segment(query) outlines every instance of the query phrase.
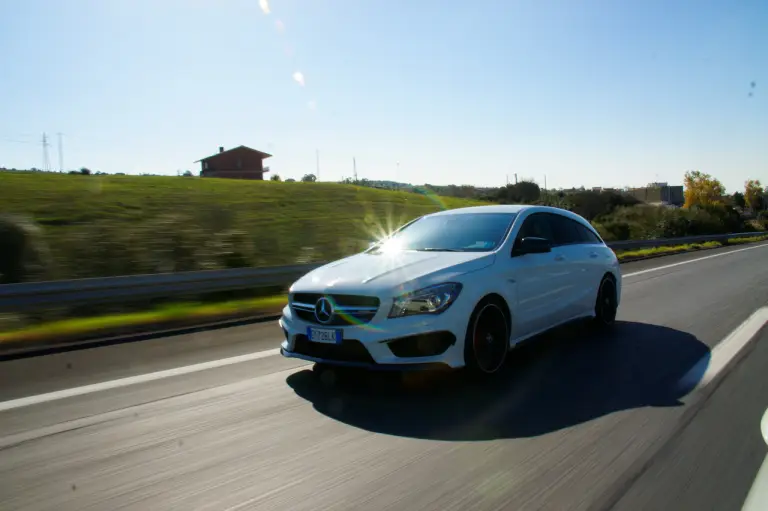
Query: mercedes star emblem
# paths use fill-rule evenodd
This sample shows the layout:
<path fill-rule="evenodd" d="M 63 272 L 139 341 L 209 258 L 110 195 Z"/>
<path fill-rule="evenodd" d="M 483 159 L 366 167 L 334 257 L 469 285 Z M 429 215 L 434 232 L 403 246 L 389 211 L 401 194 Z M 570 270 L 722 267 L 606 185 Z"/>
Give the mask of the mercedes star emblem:
<path fill-rule="evenodd" d="M 330 322 L 333 316 L 334 312 L 333 306 L 329 299 L 325 297 L 321 297 L 316 303 L 314 311 L 315 317 L 319 323 L 326 324 Z"/>

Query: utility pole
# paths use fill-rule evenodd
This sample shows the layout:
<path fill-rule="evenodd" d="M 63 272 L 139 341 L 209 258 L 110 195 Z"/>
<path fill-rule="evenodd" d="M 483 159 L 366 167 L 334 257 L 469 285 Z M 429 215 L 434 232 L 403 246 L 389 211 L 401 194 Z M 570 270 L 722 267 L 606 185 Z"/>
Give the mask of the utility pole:
<path fill-rule="evenodd" d="M 545 201 L 545 205 L 549 205 L 550 204 L 549 197 L 547 191 L 547 178 L 545 173 L 544 178 L 544 189 Z"/>
<path fill-rule="evenodd" d="M 63 156 L 63 147 L 62 134 L 60 131 L 58 134 L 57 132 L 58 140 L 58 147 L 59 167 L 59 171 L 62 172 L 64 171 Z"/>
<path fill-rule="evenodd" d="M 319 153 L 319 149 L 316 149 L 316 180 L 319 181 L 320 177 L 320 166 Z"/>
<path fill-rule="evenodd" d="M 354 182 L 357 183 L 358 179 L 358 177 L 356 169 L 356 160 L 354 156 L 353 159 L 353 170 Z"/>
<path fill-rule="evenodd" d="M 42 137 L 43 159 L 43 168 L 42 170 L 47 172 L 50 171 L 50 161 L 49 157 L 48 150 L 49 145 L 46 133 L 43 133 Z"/>
<path fill-rule="evenodd" d="M 514 175 L 515 185 L 519 184 L 518 183 L 518 177 L 516 172 Z"/>

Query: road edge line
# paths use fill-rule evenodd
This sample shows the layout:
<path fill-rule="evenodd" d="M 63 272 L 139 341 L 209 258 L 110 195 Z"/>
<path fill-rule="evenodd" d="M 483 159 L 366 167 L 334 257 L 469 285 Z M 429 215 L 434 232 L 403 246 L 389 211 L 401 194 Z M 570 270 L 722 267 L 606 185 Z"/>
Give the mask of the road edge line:
<path fill-rule="evenodd" d="M 137 375 L 66 389 L 0 402 L 0 413 L 7 411 L 25 407 L 78 396 L 155 381 L 171 377 L 180 376 L 202 371 L 274 356 L 279 355 L 279 349 L 275 348 L 247 354 L 170 369 Z"/>
<path fill-rule="evenodd" d="M 683 400 L 687 398 L 686 409 L 670 430 L 653 441 L 612 486 L 591 504 L 588 509 L 594 511 L 605 511 L 614 509 L 631 487 L 653 464 L 659 455 L 678 438 L 695 418 L 730 373 L 754 348 L 757 341 L 768 328 L 768 306 L 764 306 L 755 311 L 714 347 L 711 351 L 710 362 L 715 358 L 715 350 L 722 345 L 727 348 L 733 344 L 740 334 L 749 333 L 749 337 L 741 343 L 740 348 L 707 378 L 710 367 L 702 374 L 701 381 Z M 690 371 L 694 370 L 698 363 L 693 365 Z M 753 325 L 753 329 L 747 328 Z"/>

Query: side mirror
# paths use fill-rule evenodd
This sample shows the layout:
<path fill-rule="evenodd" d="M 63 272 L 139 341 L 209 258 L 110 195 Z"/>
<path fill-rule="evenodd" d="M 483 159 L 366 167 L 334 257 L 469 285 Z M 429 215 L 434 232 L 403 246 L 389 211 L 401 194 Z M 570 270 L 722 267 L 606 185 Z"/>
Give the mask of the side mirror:
<path fill-rule="evenodd" d="M 538 254 L 551 252 L 552 246 L 550 240 L 544 238 L 534 237 L 527 237 L 520 240 L 513 250 L 512 257 L 528 254 Z"/>

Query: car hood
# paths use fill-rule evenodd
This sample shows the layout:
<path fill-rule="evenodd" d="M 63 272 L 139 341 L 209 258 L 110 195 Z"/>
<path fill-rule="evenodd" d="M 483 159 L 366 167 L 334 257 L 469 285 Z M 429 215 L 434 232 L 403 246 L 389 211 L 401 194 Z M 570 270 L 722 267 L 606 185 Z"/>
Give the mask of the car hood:
<path fill-rule="evenodd" d="M 291 291 L 318 292 L 340 292 L 373 293 L 395 289 L 407 291 L 423 286 L 446 281 L 459 275 L 481 269 L 493 263 L 495 254 L 485 252 L 433 252 L 405 251 L 392 253 L 362 253 L 330 263 L 312 271 L 293 284 Z"/>

